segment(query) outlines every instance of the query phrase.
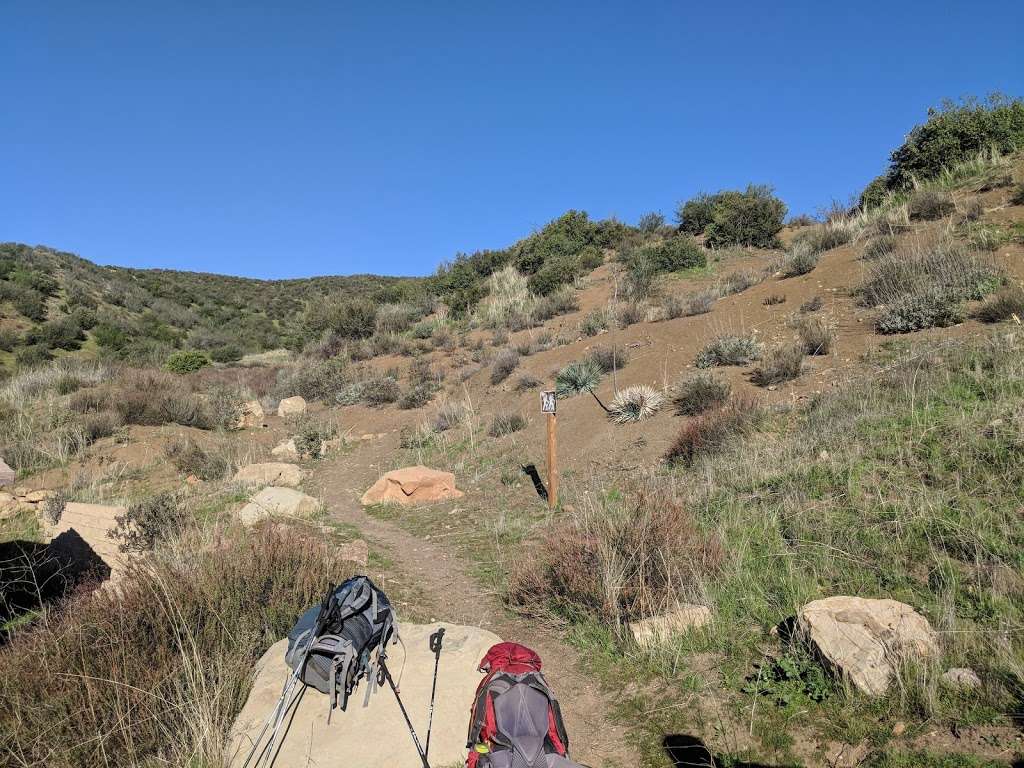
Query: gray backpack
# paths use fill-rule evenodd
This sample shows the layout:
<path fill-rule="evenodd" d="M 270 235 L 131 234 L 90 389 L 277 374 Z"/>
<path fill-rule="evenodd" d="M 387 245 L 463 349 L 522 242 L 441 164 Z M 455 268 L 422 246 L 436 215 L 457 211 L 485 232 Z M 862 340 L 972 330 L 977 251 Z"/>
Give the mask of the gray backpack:
<path fill-rule="evenodd" d="M 322 605 L 313 606 L 301 616 L 288 635 L 288 647 L 285 658 L 289 667 L 299 673 L 299 678 L 306 684 L 330 696 L 330 710 L 339 707 L 345 711 L 349 696 L 362 677 L 368 677 L 366 701 L 377 684 L 377 667 L 386 657 L 386 647 L 393 639 L 397 641 L 394 612 L 387 597 L 368 577 L 358 576 L 349 579 L 329 593 Z"/>

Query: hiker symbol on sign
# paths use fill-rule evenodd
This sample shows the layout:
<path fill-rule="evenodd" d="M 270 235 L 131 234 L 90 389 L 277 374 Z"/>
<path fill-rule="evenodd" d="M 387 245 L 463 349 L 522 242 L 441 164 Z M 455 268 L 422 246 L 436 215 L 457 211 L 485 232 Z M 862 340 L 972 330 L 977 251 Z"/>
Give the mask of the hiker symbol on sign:
<path fill-rule="evenodd" d="M 545 391 L 540 393 L 541 403 L 541 413 L 556 413 L 556 393 L 553 391 Z"/>

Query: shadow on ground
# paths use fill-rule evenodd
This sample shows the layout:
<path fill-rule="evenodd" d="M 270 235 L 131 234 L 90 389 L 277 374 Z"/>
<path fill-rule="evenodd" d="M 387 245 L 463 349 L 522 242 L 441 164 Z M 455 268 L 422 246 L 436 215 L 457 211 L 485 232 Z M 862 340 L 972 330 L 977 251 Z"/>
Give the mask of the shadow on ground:
<path fill-rule="evenodd" d="M 716 758 L 702 741 L 695 736 L 684 734 L 668 734 L 663 740 L 663 747 L 674 768 L 772 768 L 765 764 L 740 761 L 732 759 L 722 760 Z"/>

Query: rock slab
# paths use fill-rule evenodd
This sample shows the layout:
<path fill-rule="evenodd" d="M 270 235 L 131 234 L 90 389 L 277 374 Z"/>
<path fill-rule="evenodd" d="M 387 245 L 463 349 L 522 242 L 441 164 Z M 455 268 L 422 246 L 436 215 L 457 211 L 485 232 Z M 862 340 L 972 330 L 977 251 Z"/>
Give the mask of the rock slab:
<path fill-rule="evenodd" d="M 685 604 L 679 606 L 672 612 L 630 623 L 629 627 L 637 644 L 641 647 L 648 648 L 667 641 L 673 636 L 704 626 L 711 622 L 711 612 L 708 606 Z"/>
<path fill-rule="evenodd" d="M 291 488 L 274 486 L 265 488 L 256 495 L 238 513 L 238 518 L 244 525 L 251 525 L 270 516 L 307 517 L 315 513 L 320 507 L 320 503 L 317 499 Z"/>
<path fill-rule="evenodd" d="M 265 413 L 260 403 L 256 400 L 244 402 L 241 407 L 238 421 L 235 426 L 236 429 L 261 428 L 265 426 Z"/>
<path fill-rule="evenodd" d="M 375 482 L 364 494 L 360 502 L 365 505 L 384 503 L 411 504 L 440 501 L 463 497 L 463 492 L 457 489 L 454 474 L 418 465 L 388 472 Z"/>
<path fill-rule="evenodd" d="M 827 662 L 835 667 L 861 691 L 877 697 L 886 693 L 896 668 L 902 660 L 923 659 L 938 656 L 939 650 L 936 635 L 926 618 L 904 603 L 888 599 L 871 599 L 848 596 L 836 596 L 810 602 L 800 611 L 797 621 L 797 631 L 805 637 Z"/>
<path fill-rule="evenodd" d="M 57 524 L 49 527 L 48 532 L 52 540 L 50 546 L 66 555 L 68 560 L 77 561 L 94 554 L 99 557 L 110 570 L 109 581 L 114 584 L 122 577 L 125 566 L 133 556 L 120 551 L 118 542 L 109 534 L 117 526 L 116 518 L 127 514 L 124 507 L 72 502 L 67 502 Z"/>
<path fill-rule="evenodd" d="M 234 476 L 234 481 L 251 485 L 266 485 L 296 487 L 301 482 L 303 475 L 302 469 L 295 464 L 279 462 L 268 462 L 257 464 L 248 465 L 239 469 Z"/>
<path fill-rule="evenodd" d="M 408 654 L 403 669 L 401 647 L 391 648 L 391 662 L 396 679 L 401 671 L 401 696 L 422 742 L 425 738 L 434 659 L 428 648 L 428 637 L 440 626 L 446 628 L 440 660 L 429 762 L 436 766 L 462 765 L 466 756 L 465 739 L 473 696 L 482 676 L 476 669 L 482 657 L 500 638 L 484 629 L 455 625 L 417 625 L 401 623 L 399 630 Z M 353 694 L 346 712 L 334 711 L 331 724 L 327 724 L 328 698 L 314 689 L 307 689 L 298 705 L 273 768 L 307 768 L 311 766 L 351 766 L 361 768 L 420 768 L 421 764 L 392 691 L 386 686 L 373 693 L 366 708 L 362 706 L 366 683 L 365 678 Z M 284 661 L 286 639 L 272 645 L 256 665 L 254 687 L 233 728 L 230 767 L 241 767 L 254 739 L 276 703 L 288 671 Z"/>
<path fill-rule="evenodd" d="M 0 487 L 4 487 L 13 486 L 16 480 L 16 472 L 6 464 L 2 458 L 0 458 Z"/>
<path fill-rule="evenodd" d="M 295 396 L 280 400 L 277 413 L 279 417 L 297 416 L 305 413 L 307 409 L 307 404 L 304 398 L 300 396 Z"/>

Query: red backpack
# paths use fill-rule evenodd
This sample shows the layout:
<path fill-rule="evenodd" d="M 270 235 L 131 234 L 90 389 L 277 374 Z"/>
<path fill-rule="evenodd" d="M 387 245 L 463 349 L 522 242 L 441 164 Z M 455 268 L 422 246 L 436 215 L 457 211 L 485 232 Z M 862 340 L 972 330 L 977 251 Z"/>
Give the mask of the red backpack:
<path fill-rule="evenodd" d="M 517 643 L 503 642 L 493 646 L 482 659 L 478 670 L 486 673 L 477 690 L 472 711 L 467 743 L 469 751 L 466 768 L 550 768 L 576 766 L 568 758 L 568 739 L 557 700 L 541 672 L 541 659 L 534 651 Z"/>

